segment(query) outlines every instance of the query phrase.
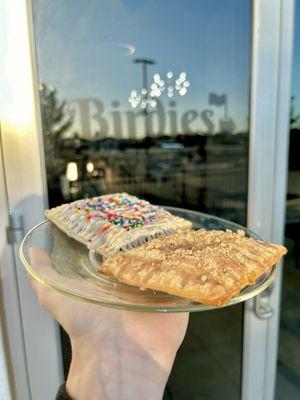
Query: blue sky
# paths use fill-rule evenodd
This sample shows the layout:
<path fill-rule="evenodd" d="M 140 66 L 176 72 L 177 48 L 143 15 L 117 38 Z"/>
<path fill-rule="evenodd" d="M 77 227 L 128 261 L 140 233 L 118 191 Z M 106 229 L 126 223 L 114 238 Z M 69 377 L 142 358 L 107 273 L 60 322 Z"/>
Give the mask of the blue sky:
<path fill-rule="evenodd" d="M 214 112 L 213 119 L 217 130 L 217 121 L 223 114 L 222 107 L 208 106 L 208 93 L 213 92 L 220 94 L 227 93 L 229 114 L 234 119 L 238 131 L 247 129 L 248 122 L 251 8 L 250 0 L 101 0 L 55 0 L 49 1 L 33 0 L 39 73 L 40 80 L 57 88 L 60 98 L 69 101 L 80 98 L 97 98 L 103 101 L 105 108 L 103 116 L 109 121 L 110 105 L 113 100 L 119 100 L 122 113 L 130 109 L 128 98 L 132 88 L 141 89 L 141 67 L 133 63 L 135 57 L 145 57 L 155 59 L 156 65 L 149 67 L 149 76 L 157 72 L 163 76 L 171 69 L 176 74 L 185 71 L 191 84 L 186 96 L 176 96 L 177 112 L 179 116 L 188 110 L 193 109 L 200 113 L 204 109 L 211 108 Z M 123 44 L 131 44 L 136 50 L 135 54 L 129 55 Z M 201 120 L 197 119 L 191 126 L 196 130 L 202 130 Z M 169 99 L 164 95 L 160 98 L 167 111 Z"/>

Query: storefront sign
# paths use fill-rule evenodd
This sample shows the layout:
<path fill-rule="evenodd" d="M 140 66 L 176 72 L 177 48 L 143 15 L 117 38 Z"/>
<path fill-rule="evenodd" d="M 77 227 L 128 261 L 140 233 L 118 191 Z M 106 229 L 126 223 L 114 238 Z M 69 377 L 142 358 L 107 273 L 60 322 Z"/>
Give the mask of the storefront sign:
<path fill-rule="evenodd" d="M 80 138 L 92 140 L 108 137 L 119 139 L 123 138 L 140 139 L 146 136 L 154 137 L 164 135 L 175 136 L 179 134 L 199 134 L 208 135 L 221 132 L 234 133 L 235 128 L 235 124 L 232 119 L 225 116 L 214 122 L 215 110 L 208 108 L 203 110 L 191 109 L 184 112 L 180 115 L 177 109 L 177 105 L 175 101 L 171 101 L 164 105 L 158 99 L 155 110 L 148 110 L 138 111 L 130 109 L 126 110 L 122 107 L 120 102 L 116 100 L 112 101 L 108 107 L 104 102 L 96 98 L 80 98 L 68 102 L 67 107 L 67 112 L 73 117 L 73 125 L 71 130 L 64 137 L 71 137 L 75 130 Z M 214 103 L 217 107 L 223 103 L 218 104 Z"/>

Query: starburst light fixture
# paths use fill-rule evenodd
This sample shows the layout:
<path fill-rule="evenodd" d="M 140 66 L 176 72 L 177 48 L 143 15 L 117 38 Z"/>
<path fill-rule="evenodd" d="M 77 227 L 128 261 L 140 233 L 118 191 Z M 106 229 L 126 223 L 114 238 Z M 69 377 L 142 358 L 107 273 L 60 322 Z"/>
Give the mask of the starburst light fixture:
<path fill-rule="evenodd" d="M 145 110 L 149 105 L 151 108 L 155 108 L 157 104 L 157 101 L 153 98 L 147 96 L 148 92 L 147 88 L 143 88 L 140 93 L 135 89 L 132 90 L 129 98 L 129 102 L 132 108 L 135 108 L 139 107 L 143 110 Z"/>
<path fill-rule="evenodd" d="M 140 108 L 143 110 L 147 110 L 148 107 L 155 108 L 158 102 L 155 99 L 159 98 L 165 91 L 169 98 L 172 98 L 177 92 L 180 96 L 184 96 L 187 93 L 190 83 L 187 79 L 187 75 L 186 72 L 181 72 L 177 78 L 174 75 L 173 71 L 168 71 L 164 80 L 161 75 L 156 72 L 153 76 L 153 81 L 149 89 L 144 87 L 139 93 L 135 88 L 130 92 L 129 102 L 132 108 Z"/>

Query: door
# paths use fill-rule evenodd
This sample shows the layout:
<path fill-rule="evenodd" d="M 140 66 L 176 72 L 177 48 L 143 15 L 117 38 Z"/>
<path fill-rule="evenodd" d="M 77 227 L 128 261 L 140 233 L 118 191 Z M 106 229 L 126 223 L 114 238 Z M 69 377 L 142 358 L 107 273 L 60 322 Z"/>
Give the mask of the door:
<path fill-rule="evenodd" d="M 138 195 L 156 203 L 195 209 L 224 217 L 249 226 L 267 240 L 282 241 L 283 226 L 289 87 L 293 13 L 293 1 L 197 1 L 164 3 L 153 1 L 135 1 L 45 2 L 33 0 L 25 5 L 21 0 L 4 1 L 9 26 L 20 26 L 20 32 L 8 31 L 12 58 L 8 58 L 15 104 L 5 111 L 6 121 L 3 131 L 3 143 L 9 200 L 25 216 L 27 228 L 42 217 L 43 208 L 86 196 L 122 191 Z M 226 309 L 192 315 L 187 335 L 176 360 L 164 397 L 179 399 L 273 399 L 276 363 L 280 274 L 274 287 L 258 299 Z M 51 388 L 62 379 L 60 357 L 61 347 L 66 374 L 69 362 L 68 338 L 61 332 L 59 341 L 56 326 L 39 310 L 26 286 L 26 274 L 19 268 L 20 300 L 29 383 L 32 399 L 43 397 L 52 390 L 38 385 L 37 367 L 46 362 L 52 364 L 50 376 Z M 43 340 L 37 341 L 34 349 L 29 339 L 35 329 L 45 331 L 46 327 L 53 352 L 45 351 Z M 17 67 L 18 56 L 22 58 L 24 76 L 20 76 Z M 30 323 L 34 311 L 36 317 L 34 325 Z"/>

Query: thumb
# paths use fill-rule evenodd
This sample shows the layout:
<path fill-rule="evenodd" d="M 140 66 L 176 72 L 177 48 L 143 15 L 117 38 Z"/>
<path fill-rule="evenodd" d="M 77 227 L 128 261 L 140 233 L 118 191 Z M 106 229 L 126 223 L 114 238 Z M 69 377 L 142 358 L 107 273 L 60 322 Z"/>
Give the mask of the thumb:
<path fill-rule="evenodd" d="M 47 281 L 47 278 L 53 269 L 51 261 L 48 255 L 42 250 L 38 248 L 31 247 L 29 250 L 29 254 L 31 262 L 32 268 L 33 266 L 34 271 L 38 271 L 38 277 L 33 277 L 32 275 L 28 275 L 28 279 L 33 289 L 37 295 L 40 303 L 44 308 L 47 305 L 49 298 L 52 294 L 53 290 L 45 285 L 43 281 L 43 276 Z"/>

